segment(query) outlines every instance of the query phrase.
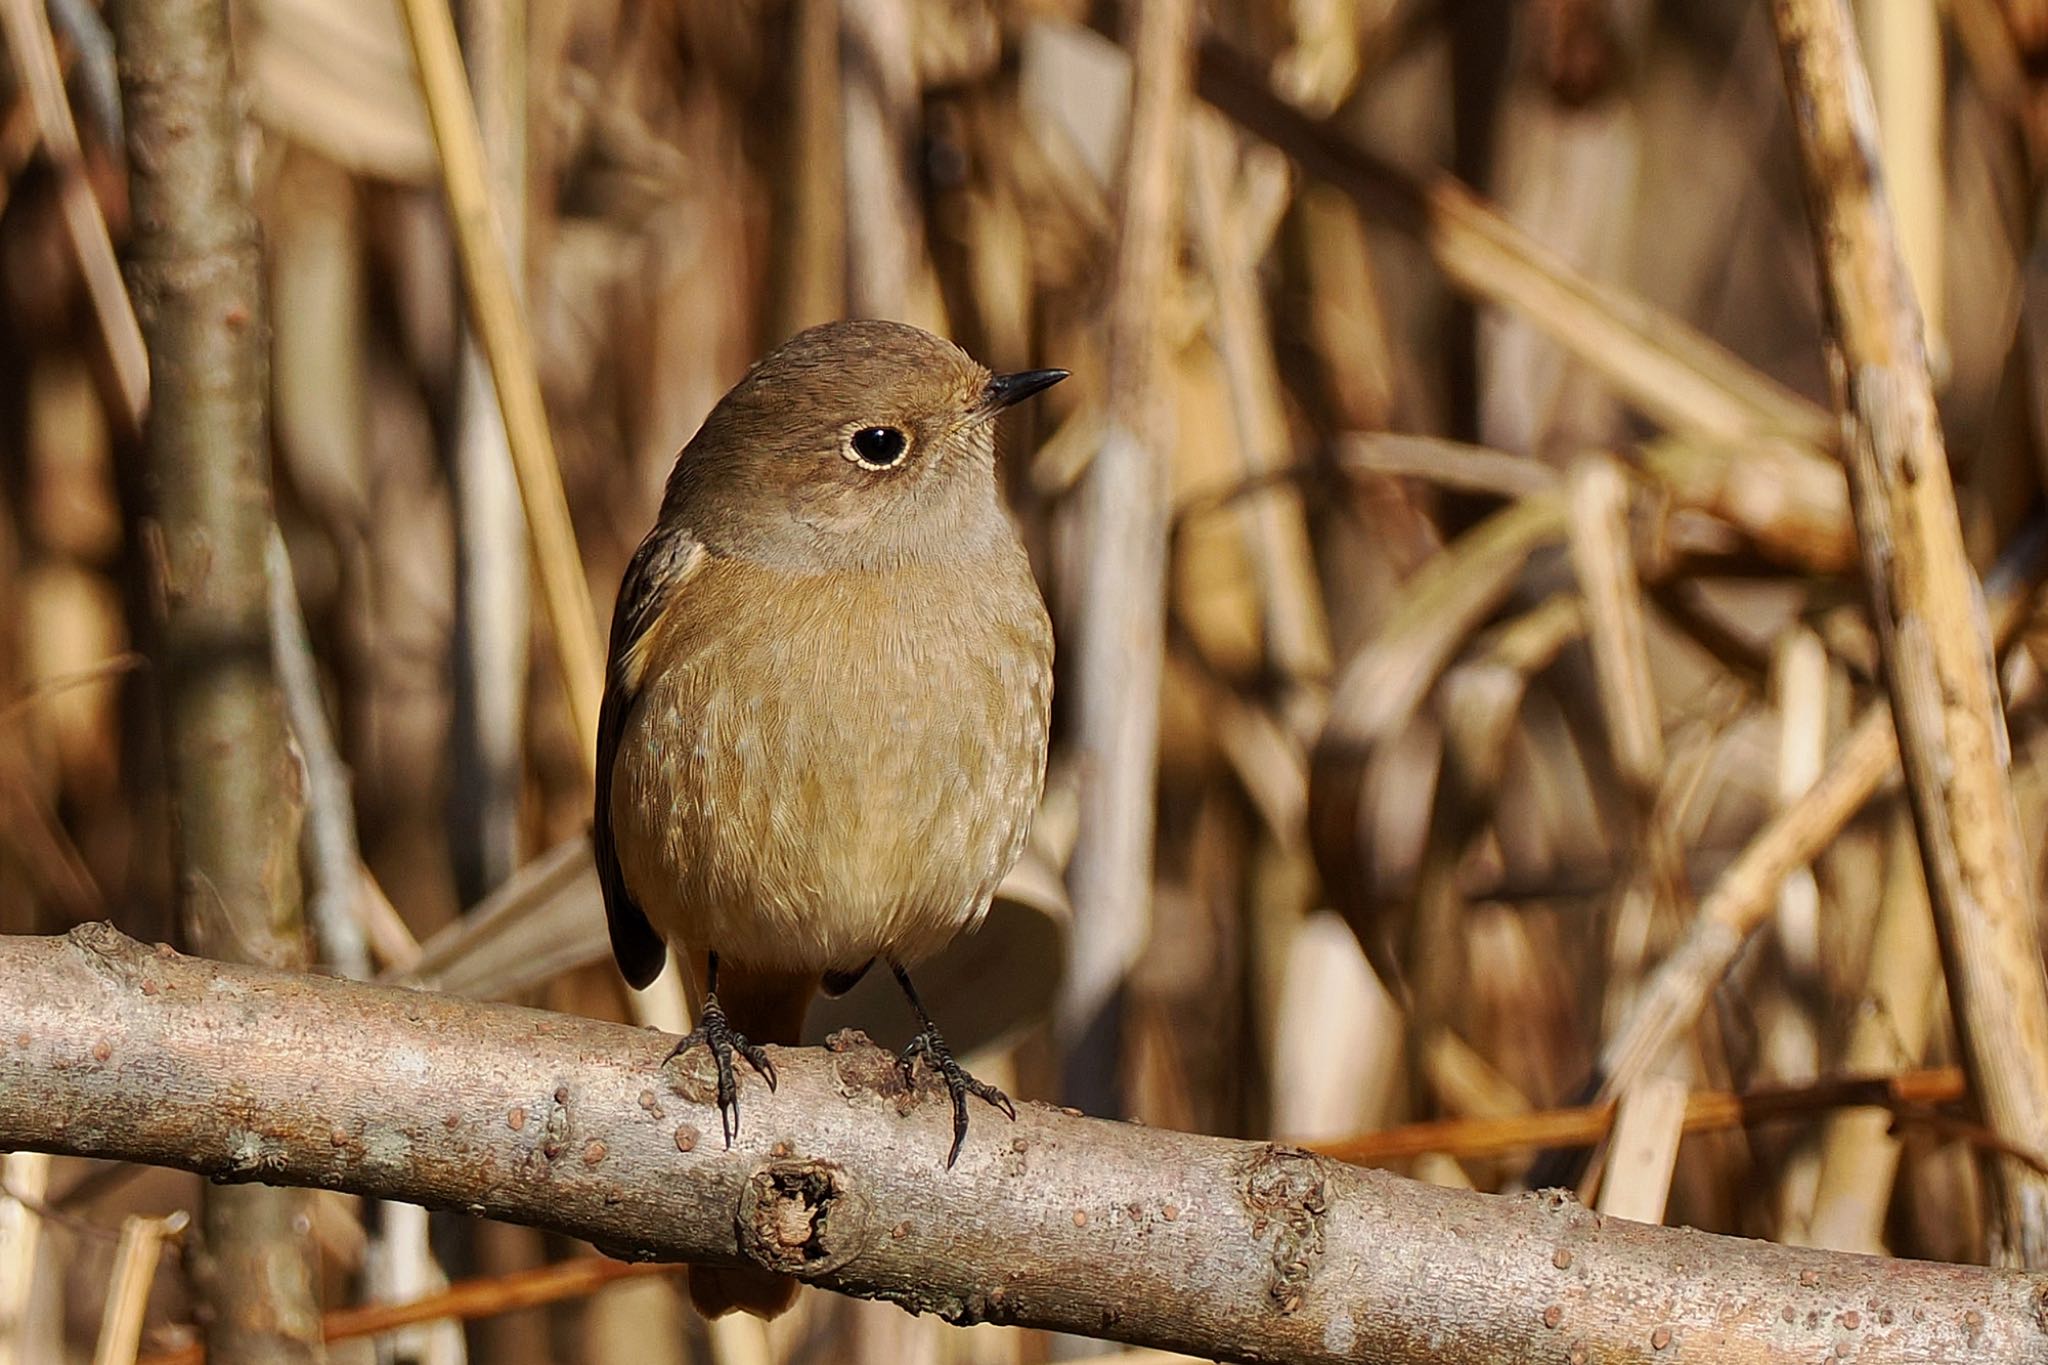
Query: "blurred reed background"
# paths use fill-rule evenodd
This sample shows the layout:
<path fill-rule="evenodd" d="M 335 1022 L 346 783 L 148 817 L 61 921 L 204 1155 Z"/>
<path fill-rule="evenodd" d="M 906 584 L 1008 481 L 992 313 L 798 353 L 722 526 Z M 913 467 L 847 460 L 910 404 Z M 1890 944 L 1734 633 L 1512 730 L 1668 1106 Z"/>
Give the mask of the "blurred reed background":
<path fill-rule="evenodd" d="M 1031 852 L 985 942 L 962 944 L 937 986 L 1012 1092 L 1183 1129 L 1314 1142 L 1433 1181 L 1515 1188 L 1543 1144 L 1598 1137 L 1612 1111 L 1562 1115 L 1606 1056 L 1620 1124 L 1580 1187 L 1603 1211 L 1847 1249 L 1982 1260 L 1981 1125 L 1964 1099 L 1923 883 L 1888 736 L 1851 729 L 1880 689 L 1827 388 L 1818 290 L 1777 54 L 1761 0 L 1232 0 L 1152 9 L 1138 38 L 1078 0 L 533 0 L 459 7 L 485 164 L 522 301 L 582 566 L 600 622 L 677 449 L 748 361 L 801 326 L 852 312 L 896 316 L 948 333 L 996 370 L 1059 364 L 1075 374 L 1007 431 L 1006 480 L 1051 601 L 1063 648 L 1052 781 Z M 277 611 L 309 793 L 309 885 L 323 963 L 611 1017 L 637 1017 L 608 962 L 582 847 L 590 780 L 555 641 L 483 349 L 473 334 L 406 27 L 391 0 L 246 0 L 237 9 L 247 173 L 269 264 L 277 515 L 297 592 Z M 147 662 L 134 349 L 102 240 L 129 233 L 112 49 L 90 0 L 6 0 L 0 109 L 0 931 L 44 934 L 103 917 L 144 938 L 173 937 L 160 742 Z M 2035 514 L 2048 444 L 2048 276 L 2036 227 L 2048 130 L 2048 7 L 2035 0 L 1862 0 L 1888 183 L 1926 323 L 1966 535 L 1994 602 L 2021 811 L 2037 866 L 2048 778 Z M 594 1272 L 559 1238 L 320 1195 L 325 1307 L 410 1301 L 461 1278 L 469 1323 L 335 1344 L 335 1360 L 542 1362 L 1028 1362 L 1103 1349 L 1000 1328 L 960 1329 L 813 1292 L 774 1326 L 696 1323 L 665 1274 Z M 134 1359 L 193 1340 L 177 1218 L 201 1193 L 187 1175 L 0 1156 L 0 1363 Z M 1640 1007 L 1651 972 L 1706 925 L 1735 936 L 1661 1035 Z M 1757 893 L 1736 859 L 1774 815 L 1819 855 Z M 910 1022 L 882 997 L 836 1015 L 899 1043 Z"/>

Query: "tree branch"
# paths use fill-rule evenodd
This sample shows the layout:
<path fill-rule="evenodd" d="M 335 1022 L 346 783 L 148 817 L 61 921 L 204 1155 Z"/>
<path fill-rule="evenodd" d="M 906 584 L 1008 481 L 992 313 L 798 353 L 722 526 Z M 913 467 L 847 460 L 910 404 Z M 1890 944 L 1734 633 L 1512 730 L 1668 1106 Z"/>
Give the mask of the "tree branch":
<path fill-rule="evenodd" d="M 574 1017 L 184 958 L 92 924 L 61 938 L 0 938 L 0 978 L 10 982 L 10 1010 L 0 1033 L 0 1145 L 183 1167 L 223 1180 L 323 1186 L 548 1227 L 636 1257 L 762 1263 L 823 1286 L 946 1316 L 1071 1331 L 1213 1356 L 1308 1362 L 1503 1362 L 1687 1358 L 1685 1348 L 1729 1362 L 1810 1361 L 1836 1347 L 1862 1361 L 2031 1358 L 2047 1345 L 2048 1276 L 1817 1252 L 1602 1219 L 1560 1195 L 1501 1197 L 1430 1187 L 1282 1147 L 1150 1130 L 1026 1104 L 1014 1124 L 980 1115 L 956 1170 L 944 1170 L 948 1105 L 929 1085 L 907 1094 L 888 1055 L 855 1035 L 824 1049 L 780 1049 L 778 1091 L 746 1081 L 739 1142 L 722 1150 L 705 1067 L 660 1068 L 666 1037 Z"/>

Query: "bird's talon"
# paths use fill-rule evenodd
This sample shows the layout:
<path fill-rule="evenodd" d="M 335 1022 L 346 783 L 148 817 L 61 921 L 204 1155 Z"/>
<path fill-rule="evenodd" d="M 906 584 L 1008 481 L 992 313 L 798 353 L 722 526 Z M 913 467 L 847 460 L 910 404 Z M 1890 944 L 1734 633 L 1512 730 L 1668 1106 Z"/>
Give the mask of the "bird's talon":
<path fill-rule="evenodd" d="M 953 1139 L 946 1163 L 948 1170 L 953 1167 L 963 1144 L 968 1124 L 966 1097 L 971 1094 L 1003 1112 L 1014 1122 L 1016 1114 L 1013 1104 L 999 1088 L 975 1078 L 956 1061 L 936 1031 L 929 1026 L 914 1037 L 899 1056 L 898 1062 L 907 1086 L 914 1090 L 916 1061 L 921 1058 L 946 1086 L 953 1112 Z"/>
<path fill-rule="evenodd" d="M 725 1146 L 729 1150 L 739 1130 L 739 1109 L 737 1079 L 733 1060 L 736 1053 L 764 1078 L 772 1092 L 776 1085 L 775 1068 L 764 1050 L 732 1029 L 715 996 L 708 995 L 697 1027 L 676 1042 L 663 1065 L 701 1043 L 710 1050 L 716 1071 L 715 1092 Z"/>

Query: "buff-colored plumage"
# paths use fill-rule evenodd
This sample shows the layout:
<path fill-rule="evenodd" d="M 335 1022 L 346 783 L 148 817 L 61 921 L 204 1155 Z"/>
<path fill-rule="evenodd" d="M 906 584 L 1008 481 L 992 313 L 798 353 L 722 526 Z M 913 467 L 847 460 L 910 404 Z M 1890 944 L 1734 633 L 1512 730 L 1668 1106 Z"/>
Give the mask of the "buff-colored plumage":
<path fill-rule="evenodd" d="M 1020 549 L 1005 542 L 970 557 L 801 575 L 744 560 L 706 558 L 658 625 L 660 658 L 623 733 L 611 801 L 624 881 L 650 920 L 693 958 L 709 948 L 732 966 L 815 974 L 856 969 L 883 952 L 912 964 L 980 918 L 997 883 L 1019 856 L 1043 773 L 1049 693 L 1050 633 Z"/>
<path fill-rule="evenodd" d="M 629 568 L 615 618 L 601 741 L 596 840 L 619 965 L 637 985 L 658 970 L 664 938 L 701 980 L 707 952 L 719 957 L 718 996 L 736 1029 L 758 1042 L 793 1042 L 819 979 L 856 973 L 872 960 L 913 964 L 977 921 L 1021 850 L 1044 777 L 1051 686 L 1052 632 L 1026 557 L 998 493 L 994 464 L 996 413 L 1015 394 L 952 344 L 902 324 L 847 321 L 809 330 L 763 360 L 721 401 L 677 460 L 658 521 Z M 779 1307 L 758 1272 L 720 1272 L 697 1287 L 706 1307 Z M 863 460 L 852 438 L 873 430 L 901 431 L 905 449 L 884 468 Z M 1059 372 L 1033 372 L 1021 392 L 1044 388 Z"/>

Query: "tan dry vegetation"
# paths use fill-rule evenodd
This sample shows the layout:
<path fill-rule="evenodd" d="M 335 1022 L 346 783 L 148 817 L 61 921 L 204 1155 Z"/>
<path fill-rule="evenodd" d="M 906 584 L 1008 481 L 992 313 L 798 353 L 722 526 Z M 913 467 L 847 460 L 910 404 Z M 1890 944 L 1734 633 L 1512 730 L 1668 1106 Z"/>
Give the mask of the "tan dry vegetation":
<path fill-rule="evenodd" d="M 1915 369 L 1900 311 L 1824 288 L 1771 6 L 1756 0 L 1270 0 L 1144 7 L 1136 34 L 1063 0 L 775 0 L 462 6 L 468 94 L 433 34 L 437 3 L 253 0 L 237 10 L 243 169 L 263 234 L 277 519 L 296 589 L 273 612 L 306 785 L 308 921 L 327 967 L 674 1027 L 674 991 L 629 1001 L 607 960 L 585 845 L 596 630 L 677 448 L 752 357 L 805 324 L 857 311 L 946 331 L 997 370 L 1059 364 L 1076 376 L 1008 430 L 1005 475 L 1062 642 L 1052 778 L 1030 852 L 981 941 L 960 944 L 925 997 L 1012 1092 L 1205 1133 L 1286 1138 L 1440 1182 L 1507 1190 L 1542 1162 L 1600 1208 L 1799 1244 L 1973 1262 L 2038 1248 L 2002 1221 L 2000 1191 L 2048 1161 L 2011 1123 L 2010 1074 L 2048 1066 L 2024 1029 L 1972 1050 L 2001 1008 L 1957 946 L 1977 910 L 1942 883 L 2007 866 L 2007 946 L 2034 938 L 2048 802 L 2048 639 L 2034 602 L 2048 567 L 2042 241 L 2048 20 L 2022 0 L 1867 0 L 1857 5 L 1892 213 L 1863 251 L 1895 239 L 1923 317 L 1938 420 L 1914 436 L 1952 471 L 1957 544 L 1980 576 L 2011 764 L 1978 753 L 1931 904 L 1895 734 L 1956 758 L 1885 704 L 1900 628 L 1874 618 L 1844 462 L 1829 348 Z M 100 917 L 147 941 L 176 934 L 158 701 L 134 318 L 105 252 L 133 240 L 108 33 L 90 5 L 6 0 L 0 99 L 0 696 L 0 932 L 51 933 Z M 498 1362 L 1042 1361 L 1044 1334 L 945 1325 L 814 1292 L 775 1327 L 692 1321 L 669 1278 L 594 1268 L 539 1232 L 449 1218 L 321 1194 L 312 1202 L 323 1305 L 370 1332 L 456 1277 L 470 1360 Z M 180 1238 L 199 1186 L 170 1173 L 19 1154 L 0 1158 L 0 1362 L 161 1356 L 191 1339 L 194 1304 Z M 828 1018 L 900 1042 L 909 1015 L 867 986 Z M 1936 621 L 1970 655 L 1975 584 L 1953 577 Z M 435 1365 L 462 1358 L 447 1327 L 390 1339 Z"/>

